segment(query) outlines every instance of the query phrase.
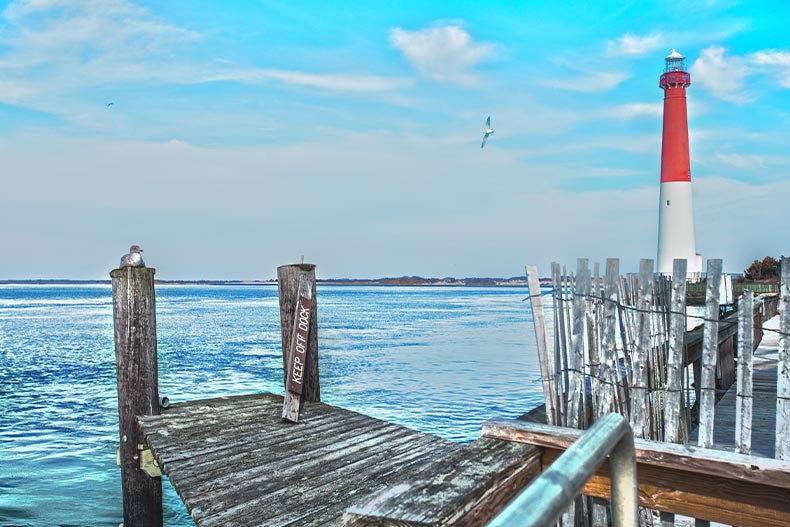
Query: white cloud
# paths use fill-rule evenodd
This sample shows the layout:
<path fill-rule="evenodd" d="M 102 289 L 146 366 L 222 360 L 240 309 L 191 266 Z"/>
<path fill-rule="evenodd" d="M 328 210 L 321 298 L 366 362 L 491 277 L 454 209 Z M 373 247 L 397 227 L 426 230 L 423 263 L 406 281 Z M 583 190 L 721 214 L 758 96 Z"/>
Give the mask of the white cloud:
<path fill-rule="evenodd" d="M 604 116 L 622 119 L 627 119 L 645 116 L 652 117 L 659 117 L 663 115 L 663 104 L 659 102 L 654 103 L 629 103 L 609 108 L 602 112 Z"/>
<path fill-rule="evenodd" d="M 31 13 L 49 9 L 56 7 L 64 7 L 69 5 L 69 1 L 59 0 L 14 0 L 16 1 L 11 1 L 3 12 L 3 16 L 11 20 L 16 19 L 20 17 Z"/>
<path fill-rule="evenodd" d="M 333 91 L 354 92 L 371 92 L 388 91 L 413 85 L 410 80 L 399 78 L 375 76 L 335 74 L 315 74 L 296 71 L 271 69 L 245 69 L 243 70 L 229 70 L 202 77 L 198 80 L 205 82 L 231 80 L 253 84 L 275 81 L 301 86 Z"/>
<path fill-rule="evenodd" d="M 580 255 L 601 262 L 607 257 L 622 257 L 624 267 L 635 269 L 640 257 L 654 257 L 657 223 L 658 183 L 628 190 L 565 191 L 558 187 L 555 168 L 500 148 L 481 152 L 475 143 L 460 145 L 425 135 L 404 137 L 385 133 L 333 134 L 325 140 L 287 146 L 215 147 L 188 146 L 177 140 L 160 143 L 107 142 L 37 136 L 0 144 L 5 170 L 27 176 L 7 180 L 0 195 L 0 221 L 8 223 L 21 215 L 31 219 L 15 230 L 0 230 L 0 244 L 6 249 L 0 277 L 103 277 L 132 241 L 142 244 L 161 278 L 270 278 L 278 266 L 301 254 L 318 264 L 322 277 L 418 274 L 426 276 L 511 275 L 527 262 L 546 270 L 551 260 L 570 264 Z M 790 180 L 759 186 L 723 178 L 695 177 L 694 199 L 698 248 L 707 256 L 724 257 L 726 269 L 741 270 L 755 258 L 790 246 L 790 231 L 775 219 L 790 191 Z M 628 178 L 622 167 L 591 168 L 590 175 Z M 540 229 L 523 229 L 524 224 L 538 224 L 552 217 L 552 237 Z M 280 196 L 298 196 L 304 214 L 288 216 L 294 205 Z M 196 243 L 205 248 L 206 259 L 188 258 Z M 285 216 L 293 219 L 287 232 L 273 227 Z M 232 199 L 217 199 L 217 188 L 231 189 Z M 482 174 L 497 174 L 493 185 L 481 185 Z M 721 229 L 722 214 L 734 219 L 731 229 Z M 601 148 L 621 138 L 601 138 Z M 75 250 L 73 232 L 80 232 L 79 247 Z M 655 137 L 651 152 L 657 152 L 661 137 Z M 58 254 L 72 254 L 65 262 Z"/>
<path fill-rule="evenodd" d="M 611 90 L 629 77 L 629 75 L 623 72 L 609 71 L 596 71 L 573 78 L 546 80 L 543 84 L 547 86 L 565 90 L 586 93 L 591 93 L 606 92 Z"/>
<path fill-rule="evenodd" d="M 487 60 L 492 56 L 494 48 L 491 44 L 474 43 L 468 32 L 459 26 L 447 25 L 412 31 L 396 28 L 390 30 L 390 41 L 422 75 L 437 81 L 464 84 L 468 84 L 475 81 L 474 74 L 470 71 L 474 66 Z"/>
<path fill-rule="evenodd" d="M 661 46 L 662 33 L 655 33 L 650 35 L 640 36 L 630 33 L 626 33 L 615 41 L 609 41 L 607 44 L 607 49 L 610 55 L 643 55 Z"/>
<path fill-rule="evenodd" d="M 752 73 L 747 63 L 742 57 L 734 56 L 725 56 L 726 51 L 723 47 L 711 46 L 703 51 L 690 68 L 693 82 L 719 99 L 740 104 L 750 101 L 752 96 L 744 90 L 745 79 Z"/>
<path fill-rule="evenodd" d="M 783 52 L 772 50 L 757 52 L 752 55 L 752 59 L 755 63 L 760 64 L 777 65 L 785 67 L 790 67 L 790 52 Z"/>
<path fill-rule="evenodd" d="M 774 155 L 743 154 L 732 152 L 730 153 L 718 152 L 712 157 L 715 161 L 730 169 L 734 168 L 746 171 L 761 171 L 773 166 L 785 166 L 790 165 L 790 157 Z"/>
<path fill-rule="evenodd" d="M 7 250 L 3 273 L 14 276 L 51 276 L 51 255 L 63 249 L 69 232 L 81 232 L 81 253 L 58 271 L 63 276 L 83 276 L 93 268 L 102 277 L 115 262 L 118 240 L 133 239 L 143 244 L 162 277 L 185 278 L 238 277 L 267 277 L 277 266 L 306 251 L 320 265 L 322 276 L 382 276 L 405 273 L 438 276 L 509 275 L 518 271 L 528 253 L 533 264 L 538 252 L 550 259 L 564 257 L 564 251 L 576 252 L 573 257 L 601 249 L 585 242 L 591 238 L 615 252 L 621 236 L 638 234 L 638 220 L 613 229 L 623 218 L 600 210 L 601 201 L 634 205 L 634 200 L 617 193 L 566 193 L 554 187 L 553 172 L 537 164 L 525 165 L 521 155 L 501 149 L 481 152 L 475 143 L 460 145 L 425 135 L 404 137 L 389 133 L 338 134 L 319 141 L 286 146 L 211 148 L 174 143 L 106 142 L 36 136 L 25 142 L 15 141 L 6 168 L 13 173 L 21 170 L 30 177 L 9 180 L 0 196 L 0 221 L 8 221 L 22 213 L 35 219 L 13 233 L 0 232 L 0 242 Z M 294 219 L 287 232 L 270 228 L 294 205 L 282 195 L 298 196 L 304 214 Z M 539 222 L 544 217 L 556 217 L 557 244 L 545 237 L 540 230 L 524 233 L 523 224 Z M 184 257 L 199 239 L 211 257 L 200 262 Z M 649 207 L 624 212 L 651 221 L 654 210 L 652 199 Z M 481 186 L 480 173 L 497 173 L 496 185 Z M 233 199 L 217 199 L 217 188 L 233 189 Z M 557 218 L 556 202 L 575 213 Z M 144 221 L 129 223 L 128 215 L 143 212 Z M 596 236 L 580 235 L 579 220 L 583 219 L 586 233 L 604 233 Z M 655 243 L 651 230 L 647 244 Z M 259 243 L 247 243 L 253 234 Z M 486 255 L 497 254 L 496 262 Z"/>
<path fill-rule="evenodd" d="M 737 272 L 747 267 L 754 259 L 763 257 L 767 254 L 787 253 L 787 249 L 790 245 L 790 230 L 782 228 L 782 222 L 776 220 L 777 212 L 786 209 L 786 198 L 790 193 L 790 180 L 785 179 L 762 185 L 755 185 L 719 176 L 708 176 L 694 179 L 694 197 L 697 239 L 697 250 L 707 257 L 723 257 L 725 269 L 731 272 Z M 723 217 L 728 218 L 728 228 L 722 230 L 721 221 Z"/>
<path fill-rule="evenodd" d="M 780 85 L 785 88 L 790 88 L 790 52 L 773 50 L 766 50 L 751 54 L 749 58 L 754 64 L 768 66 L 773 66 L 777 70 L 776 74 L 778 75 Z"/>
<path fill-rule="evenodd" d="M 126 61 L 164 55 L 174 50 L 170 46 L 199 39 L 199 35 L 194 32 L 158 21 L 146 10 L 123 0 L 81 0 L 69 1 L 45 0 L 12 2 L 3 13 L 13 28 L 4 43 L 12 49 L 3 61 L 4 66 L 21 67 L 52 64 L 75 63 L 98 65 L 106 63 L 124 66 Z"/>
<path fill-rule="evenodd" d="M 17 0 L 9 4 L 0 14 L 7 26 L 0 34 L 0 102 L 58 115 L 69 121 L 85 124 L 96 120 L 96 116 L 87 114 L 79 108 L 81 104 L 89 108 L 96 106 L 96 101 L 82 101 L 81 97 L 92 88 L 106 89 L 111 86 L 162 84 L 188 85 L 220 80 L 256 84 L 269 82 L 335 92 L 372 93 L 385 92 L 409 86 L 411 82 L 405 79 L 370 75 L 352 75 L 339 72 L 317 73 L 294 70 L 255 68 L 231 64 L 226 61 L 199 58 L 197 46 L 205 37 L 199 33 L 158 20 L 153 13 L 126 0 Z"/>
<path fill-rule="evenodd" d="M 58 113 L 56 100 L 62 95 L 77 89 L 130 80 L 166 80 L 175 78 L 186 70 L 175 58 L 185 45 L 200 39 L 197 33 L 158 21 L 146 10 L 123 0 L 19 0 L 9 4 L 2 13 L 7 23 L 7 30 L 0 34 L 0 46 L 6 50 L 0 54 L 0 68 L 5 86 L 0 86 L 0 101 Z"/>

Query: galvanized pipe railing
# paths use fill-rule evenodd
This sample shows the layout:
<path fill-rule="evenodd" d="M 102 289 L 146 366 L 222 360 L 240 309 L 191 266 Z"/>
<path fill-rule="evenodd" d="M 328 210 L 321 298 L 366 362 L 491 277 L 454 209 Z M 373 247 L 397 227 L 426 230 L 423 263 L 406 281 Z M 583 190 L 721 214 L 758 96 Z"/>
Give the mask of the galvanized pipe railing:
<path fill-rule="evenodd" d="M 489 523 L 487 527 L 538 527 L 554 525 L 563 512 L 581 491 L 603 461 L 610 454 L 612 527 L 632 527 L 638 525 L 637 488 L 636 464 L 633 433 L 626 419 L 619 414 L 611 413 L 598 419 L 587 431 L 501 512 Z"/>

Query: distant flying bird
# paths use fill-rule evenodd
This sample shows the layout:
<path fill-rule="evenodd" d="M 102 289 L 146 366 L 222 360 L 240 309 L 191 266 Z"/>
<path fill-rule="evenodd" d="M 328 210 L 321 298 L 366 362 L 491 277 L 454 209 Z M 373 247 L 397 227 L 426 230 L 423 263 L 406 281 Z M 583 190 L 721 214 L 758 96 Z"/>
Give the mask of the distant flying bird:
<path fill-rule="evenodd" d="M 108 108 L 114 105 L 114 103 L 113 102 L 109 102 L 107 105 Z"/>
<path fill-rule="evenodd" d="M 132 245 L 129 250 L 129 254 L 124 255 L 120 262 L 120 267 L 145 267 L 145 264 L 140 253 L 144 251 L 137 245 Z"/>
<path fill-rule="evenodd" d="M 483 139 L 481 145 L 481 149 L 485 146 L 487 139 L 494 133 L 494 129 L 491 126 L 490 120 L 490 116 L 488 116 L 485 125 L 485 131 Z"/>

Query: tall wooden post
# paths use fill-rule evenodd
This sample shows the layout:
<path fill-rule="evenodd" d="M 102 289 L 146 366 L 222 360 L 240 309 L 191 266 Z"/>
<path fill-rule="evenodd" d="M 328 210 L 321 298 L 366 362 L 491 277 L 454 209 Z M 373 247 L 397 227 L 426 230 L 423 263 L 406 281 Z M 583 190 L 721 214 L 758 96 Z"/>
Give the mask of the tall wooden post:
<path fill-rule="evenodd" d="M 309 284 L 311 291 L 311 312 L 307 351 L 307 362 L 304 375 L 304 386 L 301 393 L 301 400 L 308 402 L 320 402 L 320 393 L 318 351 L 317 305 L 316 291 L 315 264 L 298 264 L 286 265 L 278 267 L 278 283 L 284 371 L 284 381 L 288 374 L 288 363 L 295 317 L 295 310 L 299 297 L 299 277 L 303 272 Z"/>
<path fill-rule="evenodd" d="M 161 477 L 151 477 L 141 470 L 139 461 L 141 448 L 146 444 L 134 418 L 139 415 L 159 415 L 159 407 L 154 278 L 155 269 L 142 267 L 124 267 L 111 271 L 118 397 L 120 454 L 124 517 L 124 527 L 157 527 L 163 524 Z"/>

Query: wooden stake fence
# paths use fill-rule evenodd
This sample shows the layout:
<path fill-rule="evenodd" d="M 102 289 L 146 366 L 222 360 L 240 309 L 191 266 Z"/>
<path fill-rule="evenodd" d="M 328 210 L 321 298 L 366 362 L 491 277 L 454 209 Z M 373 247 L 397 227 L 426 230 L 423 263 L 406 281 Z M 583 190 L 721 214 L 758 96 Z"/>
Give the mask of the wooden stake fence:
<path fill-rule="evenodd" d="M 548 337 L 536 266 L 527 268 L 549 422 L 571 427 L 585 428 L 598 417 L 613 410 L 629 418 L 636 436 L 682 444 L 691 440 L 692 414 L 689 376 L 694 369 L 700 418 L 697 441 L 702 448 L 712 448 L 717 384 L 726 381 L 733 367 L 719 362 L 721 358 L 732 360 L 727 349 L 735 328 L 719 323 L 719 288 L 722 278 L 722 260 L 708 260 L 705 318 L 700 355 L 688 357 L 686 322 L 687 263 L 676 259 L 672 278 L 653 275 L 653 260 L 641 260 L 639 275 L 619 276 L 619 260 L 607 259 L 604 277 L 600 277 L 597 264 L 592 277 L 587 259 L 578 259 L 575 277 L 557 263 L 552 264 L 552 309 L 554 320 L 554 339 Z M 739 305 L 737 387 L 737 452 L 749 454 L 750 449 L 752 382 L 752 354 L 763 317 L 755 312 L 753 295 L 746 292 Z M 780 308 L 781 315 L 778 366 L 776 440 L 776 459 L 790 459 L 790 336 L 790 293 L 788 289 L 790 261 L 783 257 Z M 590 520 L 578 523 L 582 510 L 595 526 L 604 522 L 600 507 L 578 500 L 575 515 L 578 525 L 588 525 Z M 675 518 L 669 513 L 661 513 L 661 526 L 672 526 Z M 570 525 L 575 513 L 568 511 L 563 517 L 562 525 Z M 644 512 L 640 516 L 643 525 L 652 524 L 653 516 Z M 709 525 L 707 521 L 698 519 L 697 526 Z"/>

